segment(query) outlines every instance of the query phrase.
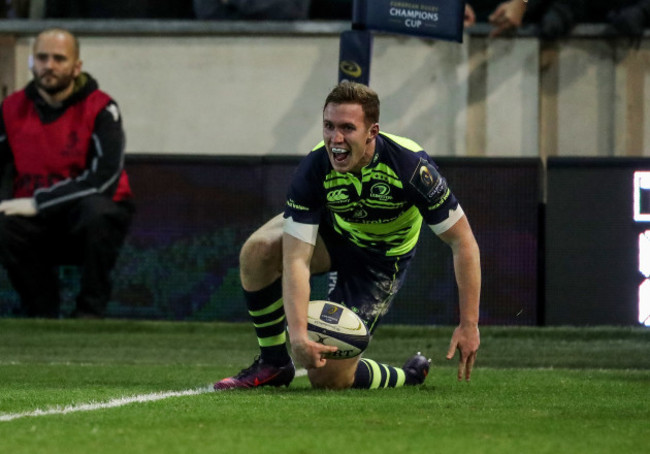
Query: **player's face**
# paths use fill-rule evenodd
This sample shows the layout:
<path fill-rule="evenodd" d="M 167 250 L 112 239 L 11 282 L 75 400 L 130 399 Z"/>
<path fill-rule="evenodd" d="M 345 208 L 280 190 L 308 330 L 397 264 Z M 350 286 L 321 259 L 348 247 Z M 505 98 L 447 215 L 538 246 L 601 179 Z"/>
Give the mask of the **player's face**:
<path fill-rule="evenodd" d="M 369 126 L 365 124 L 365 115 L 360 104 L 337 104 L 329 103 L 323 111 L 323 138 L 332 165 L 335 170 L 342 173 L 350 172 L 360 173 L 362 168 L 370 162 L 374 154 L 376 136 L 379 131 L 379 125 L 376 123 Z"/>
<path fill-rule="evenodd" d="M 58 32 L 44 33 L 38 37 L 34 47 L 33 64 L 32 70 L 35 82 L 38 88 L 52 96 L 66 92 L 72 92 L 74 81 L 81 71 L 81 63 L 76 54 L 73 38 L 66 33 Z"/>

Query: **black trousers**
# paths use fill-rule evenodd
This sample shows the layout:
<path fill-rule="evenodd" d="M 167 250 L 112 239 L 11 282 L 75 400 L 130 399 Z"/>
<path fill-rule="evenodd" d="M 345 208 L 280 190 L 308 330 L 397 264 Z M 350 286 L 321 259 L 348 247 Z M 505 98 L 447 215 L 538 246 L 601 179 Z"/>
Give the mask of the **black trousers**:
<path fill-rule="evenodd" d="M 6 269 L 11 282 L 21 299 L 21 316 L 58 318 L 60 309 L 59 277 L 57 273 L 59 265 L 79 265 L 81 272 L 80 291 L 77 297 L 75 314 L 79 316 L 103 316 L 112 291 L 111 273 L 130 226 L 134 211 L 131 202 L 114 202 L 105 196 L 93 195 L 76 201 L 57 213 L 29 217 L 0 215 L 0 262 Z"/>

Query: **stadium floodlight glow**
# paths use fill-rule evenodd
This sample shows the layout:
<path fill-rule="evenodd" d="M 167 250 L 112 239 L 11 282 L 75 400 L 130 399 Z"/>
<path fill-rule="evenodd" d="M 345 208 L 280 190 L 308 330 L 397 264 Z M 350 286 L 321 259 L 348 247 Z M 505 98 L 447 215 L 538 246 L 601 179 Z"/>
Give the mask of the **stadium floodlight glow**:
<path fill-rule="evenodd" d="M 639 288 L 638 293 L 638 320 L 640 324 L 650 327 L 650 230 L 647 230 L 639 235 L 638 248 L 638 270 L 645 277 Z M 634 171 L 634 178 L 633 188 L 634 220 L 637 222 L 650 222 L 650 172 L 646 171 Z"/>
<path fill-rule="evenodd" d="M 639 235 L 638 250 L 639 248 L 639 270 L 645 278 L 639 287 L 638 296 L 638 322 L 646 326 L 650 326 L 650 241 L 650 230 L 647 230 Z"/>
<path fill-rule="evenodd" d="M 646 278 L 639 288 L 639 294 L 638 319 L 639 323 L 645 326 L 650 327 L 650 280 Z"/>
<path fill-rule="evenodd" d="M 638 244 L 639 254 L 638 258 L 639 260 L 639 270 L 646 279 L 650 277 L 650 230 L 647 230 L 639 235 L 639 240 Z"/>

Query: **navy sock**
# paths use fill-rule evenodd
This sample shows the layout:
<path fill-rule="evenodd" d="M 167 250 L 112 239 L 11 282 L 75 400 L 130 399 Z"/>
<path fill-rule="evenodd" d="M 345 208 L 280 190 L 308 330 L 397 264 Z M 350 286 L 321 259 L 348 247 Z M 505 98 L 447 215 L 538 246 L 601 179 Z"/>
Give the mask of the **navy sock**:
<path fill-rule="evenodd" d="M 359 362 L 355 374 L 355 379 L 352 387 L 362 389 L 371 389 L 399 387 L 403 386 L 405 382 L 405 373 L 403 369 L 379 363 L 371 359 L 362 358 Z"/>
<path fill-rule="evenodd" d="M 281 278 L 261 290 L 252 292 L 244 291 L 248 311 L 252 319 L 260 349 L 260 356 L 264 362 L 278 366 L 282 366 L 289 362 L 290 358 L 286 344 L 286 319 L 283 306 Z"/>

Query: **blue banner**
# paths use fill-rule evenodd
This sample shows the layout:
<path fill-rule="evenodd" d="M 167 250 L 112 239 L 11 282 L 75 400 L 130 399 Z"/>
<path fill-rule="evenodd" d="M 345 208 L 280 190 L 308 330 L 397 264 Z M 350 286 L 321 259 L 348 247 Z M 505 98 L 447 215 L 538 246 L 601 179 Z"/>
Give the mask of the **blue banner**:
<path fill-rule="evenodd" d="M 462 42 L 463 35 L 465 0 L 355 0 L 353 8 L 353 28 L 371 30 L 452 41 Z"/>
<path fill-rule="evenodd" d="M 339 83 L 343 81 L 349 81 L 361 83 L 369 86 L 370 67 L 371 61 L 373 37 L 369 31 L 357 30 L 345 31 L 341 34 L 340 41 L 339 68 L 339 75 L 338 79 Z"/>

